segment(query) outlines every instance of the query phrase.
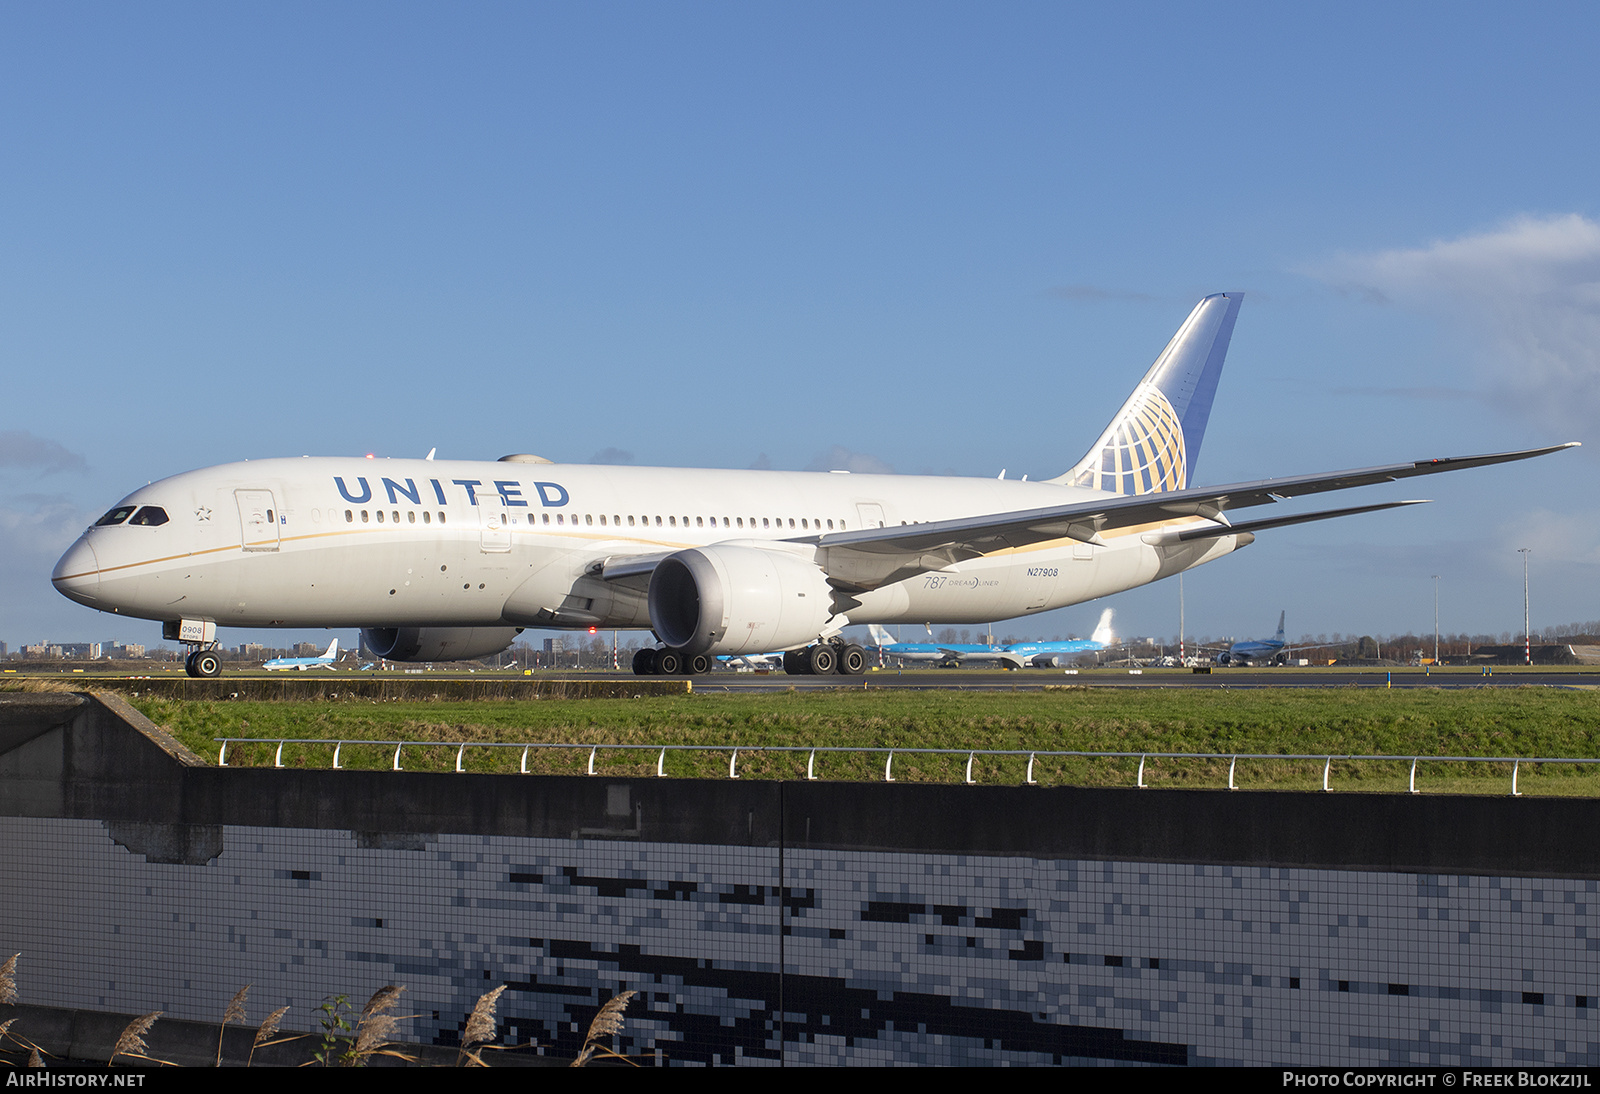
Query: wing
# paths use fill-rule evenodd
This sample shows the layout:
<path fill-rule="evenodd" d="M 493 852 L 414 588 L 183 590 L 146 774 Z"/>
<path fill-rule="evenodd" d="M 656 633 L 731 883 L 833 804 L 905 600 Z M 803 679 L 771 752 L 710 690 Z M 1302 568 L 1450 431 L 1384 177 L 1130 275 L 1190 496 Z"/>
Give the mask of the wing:
<path fill-rule="evenodd" d="M 634 555 L 614 555 L 597 560 L 589 566 L 587 572 L 589 576 L 596 576 L 609 583 L 617 583 L 642 593 L 648 590 L 651 575 L 658 564 L 675 551 L 665 551 Z"/>
<path fill-rule="evenodd" d="M 1564 444 L 1511 452 L 1401 463 L 1315 475 L 1266 479 L 1217 487 L 1128 496 L 1110 495 L 1045 508 L 886 528 L 878 528 L 798 538 L 790 542 L 816 543 L 822 550 L 825 568 L 836 583 L 868 589 L 1006 549 L 1063 539 L 1103 545 L 1102 533 L 1154 525 L 1145 535 L 1146 543 L 1159 544 L 1225 536 L 1418 503 L 1402 501 L 1229 524 L 1225 514 L 1230 510 L 1274 503 L 1296 497 L 1526 459 L 1577 446 L 1577 441 Z M 1183 517 L 1201 517 L 1211 524 L 1168 530 L 1160 525 Z"/>

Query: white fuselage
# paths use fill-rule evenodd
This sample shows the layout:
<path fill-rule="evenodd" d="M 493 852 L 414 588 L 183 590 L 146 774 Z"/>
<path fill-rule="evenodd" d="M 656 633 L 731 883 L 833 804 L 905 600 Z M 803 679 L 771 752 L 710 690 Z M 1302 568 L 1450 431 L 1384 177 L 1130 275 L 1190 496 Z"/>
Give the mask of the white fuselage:
<path fill-rule="evenodd" d="M 159 525 L 124 523 L 90 528 L 57 564 L 54 584 L 72 599 L 101 610 L 156 620 L 199 619 L 225 626 L 380 627 L 649 627 L 643 589 L 599 578 L 600 561 L 719 544 L 761 546 L 824 562 L 824 548 L 801 540 L 841 532 L 1026 510 L 1108 495 L 1067 485 L 964 478 L 351 458 L 302 458 L 241 462 L 177 475 L 134 491 L 122 505 L 161 507 L 168 519 Z M 1154 547 L 1141 538 L 1152 530 L 1198 523 L 1191 517 L 1106 534 L 1104 546 L 1062 539 L 997 552 L 856 593 L 849 623 L 978 623 L 1046 611 L 1135 587 L 1228 553 L 1252 539 L 1246 534 Z"/>

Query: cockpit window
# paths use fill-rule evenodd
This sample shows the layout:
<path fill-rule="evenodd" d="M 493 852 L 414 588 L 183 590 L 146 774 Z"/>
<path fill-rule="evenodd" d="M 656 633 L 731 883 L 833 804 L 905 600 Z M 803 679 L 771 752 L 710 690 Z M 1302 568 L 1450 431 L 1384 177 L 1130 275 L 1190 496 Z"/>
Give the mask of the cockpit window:
<path fill-rule="evenodd" d="M 154 506 L 146 506 L 139 509 L 130 521 L 130 525 L 147 526 L 157 526 L 167 523 L 169 518 L 164 509 Z"/>
<path fill-rule="evenodd" d="M 136 506 L 119 506 L 106 514 L 95 523 L 95 527 L 113 526 L 123 523 L 135 510 Z"/>

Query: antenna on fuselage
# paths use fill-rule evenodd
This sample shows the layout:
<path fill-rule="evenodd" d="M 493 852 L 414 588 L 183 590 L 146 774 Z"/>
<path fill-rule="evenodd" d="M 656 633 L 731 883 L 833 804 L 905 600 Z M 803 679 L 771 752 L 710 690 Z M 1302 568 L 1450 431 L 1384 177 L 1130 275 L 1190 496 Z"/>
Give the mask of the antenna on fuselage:
<path fill-rule="evenodd" d="M 433 447 L 424 458 L 427 461 L 433 461 L 438 448 Z"/>

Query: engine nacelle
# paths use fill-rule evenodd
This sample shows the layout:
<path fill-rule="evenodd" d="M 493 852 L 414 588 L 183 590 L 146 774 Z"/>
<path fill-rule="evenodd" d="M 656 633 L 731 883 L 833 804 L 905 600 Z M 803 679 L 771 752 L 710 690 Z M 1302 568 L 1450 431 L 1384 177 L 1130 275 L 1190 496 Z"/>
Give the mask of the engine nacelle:
<path fill-rule="evenodd" d="M 833 614 L 831 591 L 820 568 L 809 560 L 784 552 L 751 547 L 724 545 L 680 551 L 659 562 L 652 575 L 648 595 L 649 615 L 654 632 L 669 647 L 688 655 L 761 653 L 792 648 L 817 639 Z"/>
<path fill-rule="evenodd" d="M 364 644 L 377 655 L 385 659 L 404 662 L 426 662 L 470 660 L 498 653 L 510 646 L 522 628 L 508 627 L 434 628 L 408 628 L 365 628 L 361 633 Z"/>

